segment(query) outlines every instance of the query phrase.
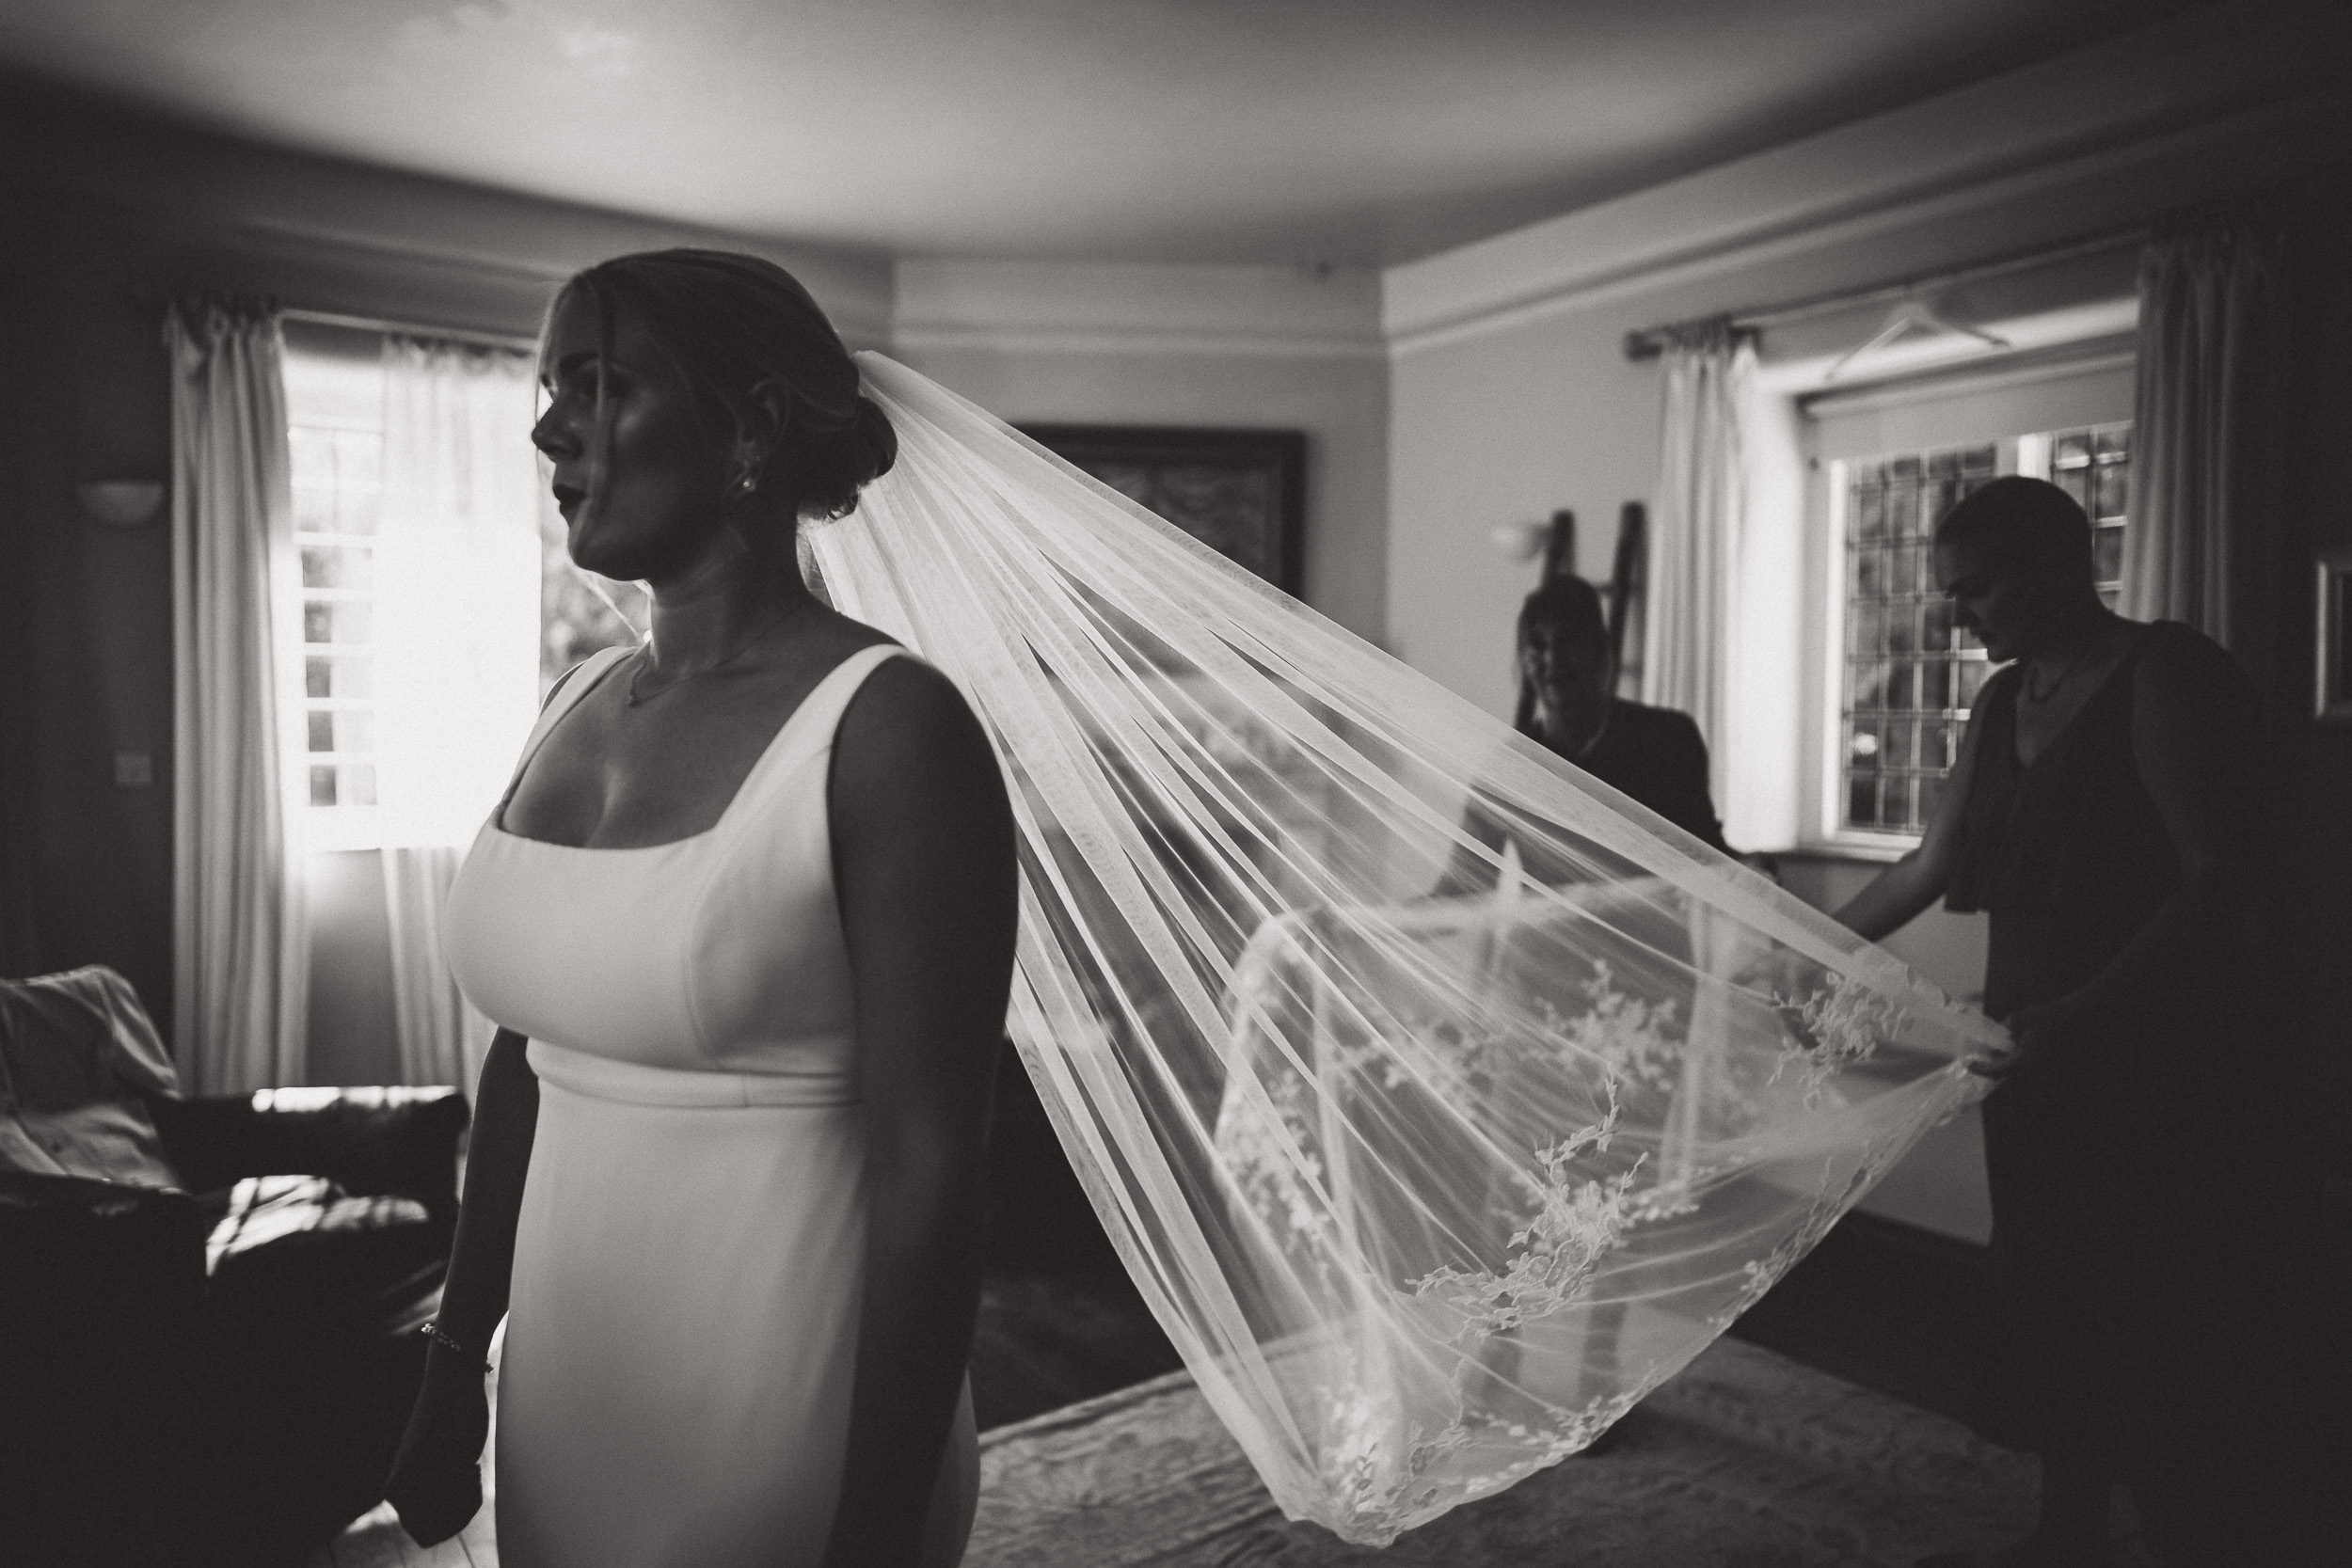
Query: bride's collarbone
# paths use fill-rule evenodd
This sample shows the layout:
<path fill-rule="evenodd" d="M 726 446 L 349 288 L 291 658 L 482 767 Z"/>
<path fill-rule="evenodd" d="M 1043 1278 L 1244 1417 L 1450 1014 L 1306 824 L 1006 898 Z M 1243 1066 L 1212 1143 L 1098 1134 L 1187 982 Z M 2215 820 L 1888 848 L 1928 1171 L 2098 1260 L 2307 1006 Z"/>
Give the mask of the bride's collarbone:
<path fill-rule="evenodd" d="M 715 826 L 781 728 L 825 673 L 780 661 L 777 665 L 696 676 L 629 702 L 627 667 L 619 668 L 554 729 L 525 772 L 506 810 L 504 827 L 509 833 L 582 847 L 643 847 L 698 835 Z"/>

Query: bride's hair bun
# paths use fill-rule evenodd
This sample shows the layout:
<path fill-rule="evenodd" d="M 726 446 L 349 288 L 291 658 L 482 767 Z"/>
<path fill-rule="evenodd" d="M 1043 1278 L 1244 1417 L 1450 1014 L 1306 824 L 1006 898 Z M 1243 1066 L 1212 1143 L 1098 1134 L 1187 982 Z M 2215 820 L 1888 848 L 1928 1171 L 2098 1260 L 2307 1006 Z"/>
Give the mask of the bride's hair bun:
<path fill-rule="evenodd" d="M 835 517 L 853 510 L 863 486 L 890 469 L 897 453 L 896 433 L 882 409 L 861 392 L 858 369 L 829 320 L 802 283 L 775 262 L 746 254 L 699 249 L 675 249 L 618 256 L 578 274 L 558 295 L 582 290 L 596 301 L 609 341 L 614 311 L 627 311 L 653 336 L 692 388 L 703 417 L 721 429 L 745 430 L 755 423 L 758 388 L 781 387 L 789 405 L 779 447 L 770 455 L 762 487 L 782 491 L 802 516 Z"/>
<path fill-rule="evenodd" d="M 897 434 L 884 411 L 867 396 L 859 393 L 848 422 L 827 430 L 803 432 L 788 441 L 787 478 L 803 516 L 838 517 L 854 509 L 861 489 L 891 469 L 897 456 Z"/>

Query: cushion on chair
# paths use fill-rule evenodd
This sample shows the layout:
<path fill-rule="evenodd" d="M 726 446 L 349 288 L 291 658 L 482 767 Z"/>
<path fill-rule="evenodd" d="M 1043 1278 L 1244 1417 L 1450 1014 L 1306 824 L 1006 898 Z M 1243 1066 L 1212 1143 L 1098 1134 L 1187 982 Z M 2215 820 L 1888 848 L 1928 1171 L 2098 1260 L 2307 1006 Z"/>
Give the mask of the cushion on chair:
<path fill-rule="evenodd" d="M 460 1093 L 446 1087 L 365 1088 L 284 1088 L 246 1095 L 156 1101 L 153 1107 L 167 1156 L 191 1191 L 209 1192 L 250 1176 L 295 1172 L 327 1177 L 349 1195 L 396 1195 L 421 1200 L 443 1225 L 454 1224 L 457 1152 L 470 1112 Z"/>
<path fill-rule="evenodd" d="M 274 1320 L 326 1329 L 380 1329 L 386 1313 L 397 1316 L 437 1285 L 448 1237 L 421 1202 L 395 1196 L 353 1196 L 324 1177 L 276 1175 L 244 1179 L 224 1194 L 206 1199 L 223 1208 L 207 1242 L 206 1262 L 215 1301 L 224 1311 L 264 1312 Z"/>
<path fill-rule="evenodd" d="M 148 1112 L 147 1098 L 177 1094 L 177 1074 L 130 982 L 103 965 L 25 980 L 0 980 L 0 1168 L 161 1188 L 181 1185 Z"/>

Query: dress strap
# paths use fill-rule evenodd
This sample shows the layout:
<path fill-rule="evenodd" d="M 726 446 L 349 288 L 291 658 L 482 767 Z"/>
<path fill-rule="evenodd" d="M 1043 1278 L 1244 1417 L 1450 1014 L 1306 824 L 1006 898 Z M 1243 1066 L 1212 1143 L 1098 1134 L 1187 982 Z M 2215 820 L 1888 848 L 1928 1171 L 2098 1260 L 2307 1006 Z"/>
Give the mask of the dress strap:
<path fill-rule="evenodd" d="M 569 710 L 587 696 L 618 661 L 636 650 L 633 645 L 617 645 L 596 651 L 566 673 L 550 691 L 511 772 L 509 783 L 489 820 L 494 823 L 502 820 L 505 808 L 533 756 L 552 729 Z"/>
<path fill-rule="evenodd" d="M 791 714 L 769 752 L 761 758 L 738 792 L 738 805 L 752 808 L 782 780 L 790 777 L 804 762 L 830 750 L 846 710 L 873 672 L 896 657 L 909 657 L 898 643 L 882 643 L 865 648 L 842 660 L 819 681 Z"/>

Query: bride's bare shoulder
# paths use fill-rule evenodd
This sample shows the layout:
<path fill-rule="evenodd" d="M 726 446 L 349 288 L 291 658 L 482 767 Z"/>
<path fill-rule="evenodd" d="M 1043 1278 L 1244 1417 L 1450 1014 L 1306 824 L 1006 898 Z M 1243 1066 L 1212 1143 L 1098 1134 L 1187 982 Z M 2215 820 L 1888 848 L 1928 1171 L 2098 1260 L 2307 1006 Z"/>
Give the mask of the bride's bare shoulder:
<path fill-rule="evenodd" d="M 977 759 L 994 766 L 981 725 L 961 689 L 942 671 L 910 653 L 883 660 L 864 681 L 843 715 L 836 741 L 836 771 L 846 764 L 931 768 L 967 765 Z"/>

